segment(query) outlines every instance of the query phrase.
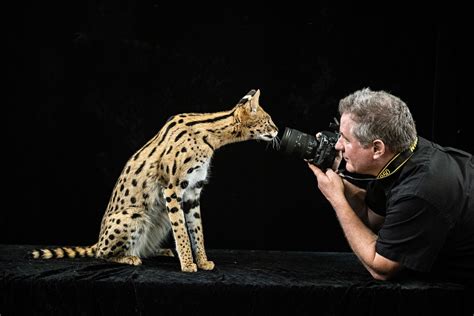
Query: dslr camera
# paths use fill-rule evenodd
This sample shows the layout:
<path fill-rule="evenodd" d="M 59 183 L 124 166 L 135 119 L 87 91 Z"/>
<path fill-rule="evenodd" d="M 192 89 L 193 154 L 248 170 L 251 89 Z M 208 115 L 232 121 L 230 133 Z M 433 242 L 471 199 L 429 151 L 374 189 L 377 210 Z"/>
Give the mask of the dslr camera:
<path fill-rule="evenodd" d="M 324 170 L 332 167 L 337 154 L 335 147 L 339 137 L 338 129 L 339 125 L 336 120 L 336 123 L 330 123 L 330 128 L 334 131 L 322 131 L 318 133 L 316 137 L 291 128 L 286 127 L 281 140 L 279 150 L 287 154 L 302 158 Z"/>

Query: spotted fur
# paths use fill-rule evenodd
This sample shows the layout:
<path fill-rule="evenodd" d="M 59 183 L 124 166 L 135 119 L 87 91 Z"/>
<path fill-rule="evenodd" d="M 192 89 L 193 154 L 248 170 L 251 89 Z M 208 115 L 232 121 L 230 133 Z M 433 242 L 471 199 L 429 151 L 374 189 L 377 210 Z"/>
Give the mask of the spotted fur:
<path fill-rule="evenodd" d="M 90 247 L 79 247 L 35 250 L 32 254 L 34 258 L 55 258 L 83 256 L 102 258 L 114 262 L 135 265 L 141 264 L 141 258 L 157 255 L 173 255 L 172 250 L 160 248 L 171 230 L 173 236 L 182 271 L 195 272 L 198 268 L 211 271 L 214 267 L 214 263 L 208 260 L 205 250 L 200 205 L 201 192 L 208 179 L 208 171 L 214 151 L 225 144 L 249 140 L 275 141 L 278 130 L 270 117 L 259 104 L 260 90 L 251 90 L 229 111 L 213 113 L 193 113 L 181 114 L 171 117 L 159 132 L 128 160 L 112 192 L 108 206 L 102 220 L 98 243 Z"/>

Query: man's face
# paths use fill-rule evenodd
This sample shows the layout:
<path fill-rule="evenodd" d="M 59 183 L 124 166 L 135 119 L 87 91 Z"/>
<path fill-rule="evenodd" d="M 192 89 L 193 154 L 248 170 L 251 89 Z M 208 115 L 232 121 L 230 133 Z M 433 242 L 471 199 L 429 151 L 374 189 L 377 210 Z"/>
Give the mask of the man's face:
<path fill-rule="evenodd" d="M 374 170 L 374 149 L 372 144 L 366 148 L 364 148 L 352 133 L 352 128 L 355 124 L 348 114 L 342 114 L 340 122 L 340 137 L 335 146 L 336 150 L 341 151 L 346 164 L 346 170 L 355 173 L 371 175 L 377 175 L 378 170 Z"/>

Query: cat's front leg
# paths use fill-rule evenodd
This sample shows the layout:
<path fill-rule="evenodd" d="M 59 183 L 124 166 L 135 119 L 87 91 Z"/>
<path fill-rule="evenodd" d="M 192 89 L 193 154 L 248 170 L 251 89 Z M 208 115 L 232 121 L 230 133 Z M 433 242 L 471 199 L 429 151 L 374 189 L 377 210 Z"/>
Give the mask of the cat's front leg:
<path fill-rule="evenodd" d="M 200 195 L 201 187 L 196 187 L 184 196 L 185 200 L 183 204 L 183 208 L 186 220 L 186 225 L 190 236 L 196 262 L 199 268 L 205 270 L 212 270 L 215 266 L 213 262 L 208 260 L 205 250 L 204 241 L 204 236 L 203 232 L 200 208 Z"/>
<path fill-rule="evenodd" d="M 178 186 L 174 187 L 171 183 L 164 191 L 164 195 L 166 202 L 166 206 L 169 218 L 171 223 L 171 227 L 182 272 L 197 272 L 197 267 L 193 260 L 190 242 L 185 225 L 185 220 L 183 210 L 181 204 L 183 191 Z"/>

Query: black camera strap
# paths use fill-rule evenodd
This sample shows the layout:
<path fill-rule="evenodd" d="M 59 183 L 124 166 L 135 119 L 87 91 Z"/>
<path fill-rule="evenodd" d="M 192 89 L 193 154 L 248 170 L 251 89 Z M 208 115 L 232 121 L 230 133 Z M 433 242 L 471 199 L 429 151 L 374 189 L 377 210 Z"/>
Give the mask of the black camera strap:
<path fill-rule="evenodd" d="M 411 146 L 407 149 L 399 153 L 393 157 L 379 173 L 376 178 L 377 179 L 382 179 L 387 177 L 393 174 L 394 173 L 410 159 L 414 152 L 416 148 L 418 142 L 418 138 L 415 138 L 415 140 Z"/>
<path fill-rule="evenodd" d="M 407 149 L 399 153 L 392 158 L 382 169 L 376 177 L 366 178 L 361 178 L 345 175 L 342 170 L 339 173 L 342 178 L 346 178 L 354 180 L 363 181 L 371 181 L 383 179 L 395 173 L 410 159 L 414 152 L 416 148 L 418 141 L 417 137 L 411 146 Z"/>

